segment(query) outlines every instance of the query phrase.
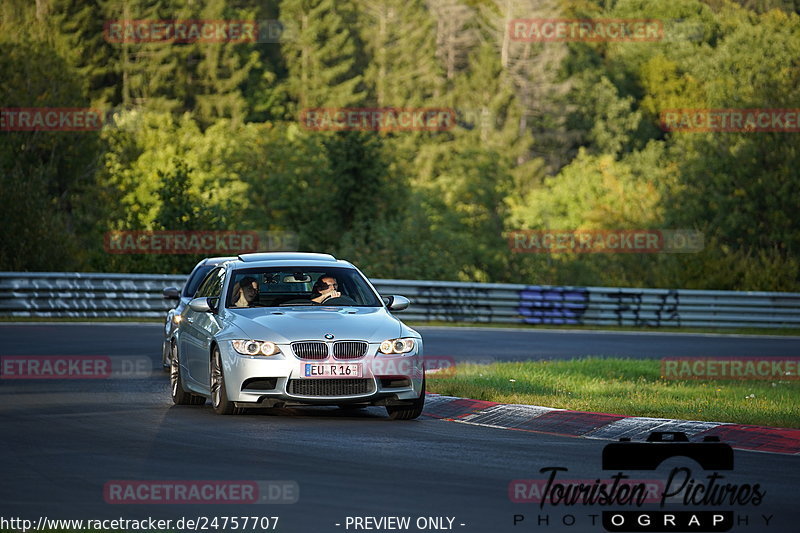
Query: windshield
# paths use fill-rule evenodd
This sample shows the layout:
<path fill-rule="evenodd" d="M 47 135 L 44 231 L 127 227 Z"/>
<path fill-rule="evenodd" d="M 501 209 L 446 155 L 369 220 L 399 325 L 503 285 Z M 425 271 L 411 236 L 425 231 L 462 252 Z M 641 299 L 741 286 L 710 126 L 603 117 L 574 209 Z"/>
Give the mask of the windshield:
<path fill-rule="evenodd" d="M 255 268 L 239 269 L 233 272 L 226 299 L 226 307 L 231 308 L 295 306 L 347 306 L 380 307 L 381 303 L 364 279 L 356 270 L 347 268 L 330 268 L 278 267 L 276 268 Z"/>

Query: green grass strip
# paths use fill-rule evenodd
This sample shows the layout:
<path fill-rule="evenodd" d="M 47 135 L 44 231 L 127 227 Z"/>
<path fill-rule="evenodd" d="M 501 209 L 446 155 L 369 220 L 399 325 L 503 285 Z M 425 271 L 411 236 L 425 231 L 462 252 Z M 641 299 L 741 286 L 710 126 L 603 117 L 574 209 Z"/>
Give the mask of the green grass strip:
<path fill-rule="evenodd" d="M 662 380 L 660 360 L 588 357 L 569 360 L 495 363 L 490 365 L 458 364 L 453 372 L 429 375 L 427 391 L 439 394 L 506 403 L 535 405 L 574 410 L 637 416 L 725 422 L 800 429 L 800 381 L 686 380 Z"/>

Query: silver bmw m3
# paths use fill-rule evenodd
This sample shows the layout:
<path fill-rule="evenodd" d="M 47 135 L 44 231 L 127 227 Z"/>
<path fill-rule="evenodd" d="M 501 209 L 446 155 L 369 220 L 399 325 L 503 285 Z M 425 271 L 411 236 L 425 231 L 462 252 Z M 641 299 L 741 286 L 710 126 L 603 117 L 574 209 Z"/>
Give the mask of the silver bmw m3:
<path fill-rule="evenodd" d="M 425 399 L 425 376 L 423 366 L 423 342 L 419 333 L 405 325 L 392 314 L 408 307 L 409 301 L 401 296 L 381 297 L 365 276 L 353 265 L 326 254 L 273 252 L 241 255 L 216 266 L 207 275 L 184 311 L 171 345 L 172 352 L 170 374 L 172 397 L 175 404 L 202 405 L 210 397 L 215 412 L 222 414 L 239 414 L 246 408 L 309 405 L 336 405 L 344 407 L 385 406 L 390 418 L 413 419 L 421 414 Z"/>

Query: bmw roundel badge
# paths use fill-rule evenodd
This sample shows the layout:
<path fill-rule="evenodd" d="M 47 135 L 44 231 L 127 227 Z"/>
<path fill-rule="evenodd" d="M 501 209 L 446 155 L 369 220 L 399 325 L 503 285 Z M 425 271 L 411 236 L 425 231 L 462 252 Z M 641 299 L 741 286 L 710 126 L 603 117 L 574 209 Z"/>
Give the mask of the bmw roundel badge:
<path fill-rule="evenodd" d="M 326 339 L 330 340 L 334 338 L 334 335 L 329 333 L 328 333 L 324 335 L 325 339 Z"/>

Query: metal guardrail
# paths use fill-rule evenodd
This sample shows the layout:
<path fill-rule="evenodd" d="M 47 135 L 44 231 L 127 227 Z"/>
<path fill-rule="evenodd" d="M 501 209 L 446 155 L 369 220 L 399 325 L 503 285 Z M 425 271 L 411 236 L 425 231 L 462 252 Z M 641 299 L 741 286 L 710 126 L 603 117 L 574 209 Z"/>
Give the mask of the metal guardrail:
<path fill-rule="evenodd" d="M 518 323 L 552 325 L 593 325 L 608 326 L 800 328 L 800 293 L 753 292 L 549 286 L 376 279 L 371 281 L 382 295 L 401 294 L 411 299 L 413 305 L 400 316 L 408 320 L 477 323 Z M 187 277 L 178 275 L 84 273 L 37 273 L 1 272 L 0 277 L 0 317 L 122 317 L 161 318 L 171 304 L 162 297 L 161 290 L 167 286 L 181 286 Z"/>

